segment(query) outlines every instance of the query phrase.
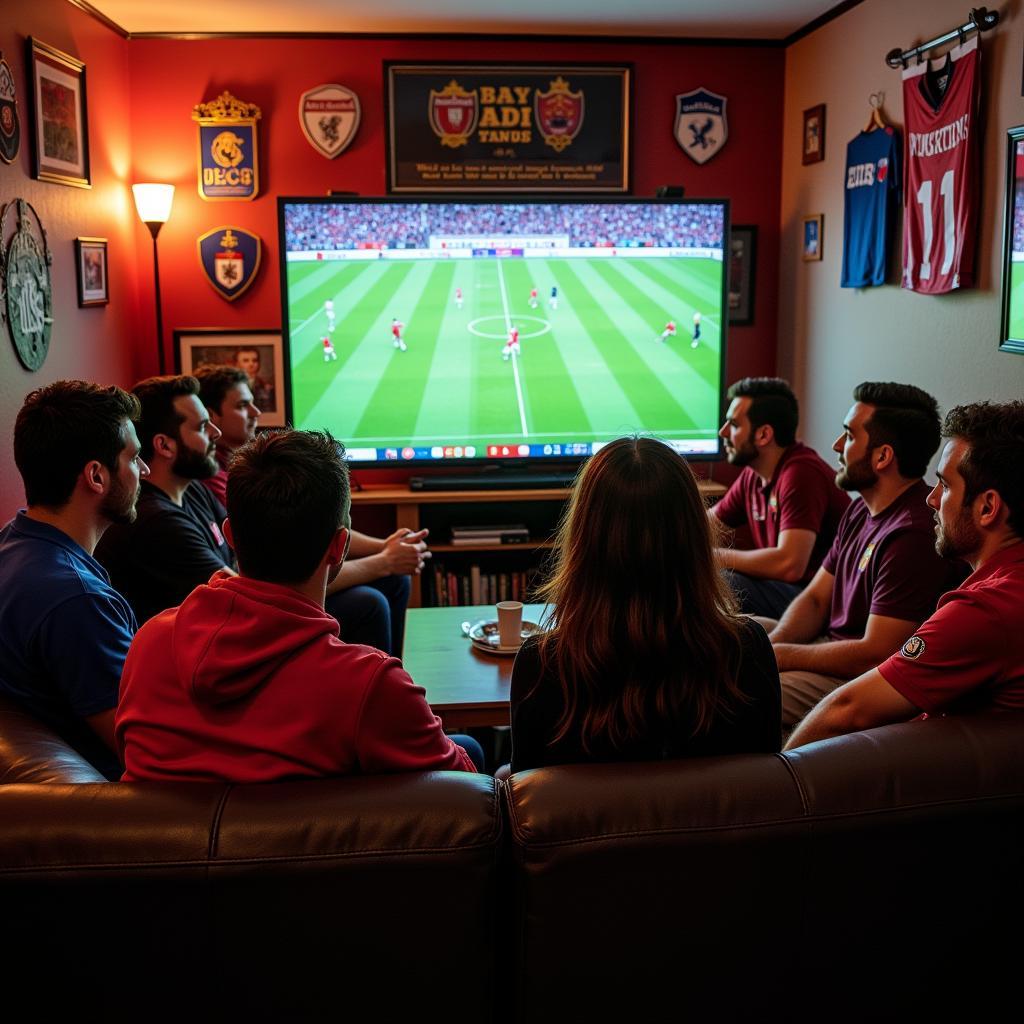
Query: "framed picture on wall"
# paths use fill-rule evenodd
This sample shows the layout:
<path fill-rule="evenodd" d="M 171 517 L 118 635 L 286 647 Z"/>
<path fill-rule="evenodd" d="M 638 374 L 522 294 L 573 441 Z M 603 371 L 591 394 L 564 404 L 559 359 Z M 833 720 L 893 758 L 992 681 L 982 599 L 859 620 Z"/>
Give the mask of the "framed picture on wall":
<path fill-rule="evenodd" d="M 91 188 L 89 158 L 85 65 L 74 57 L 31 37 L 28 42 L 33 128 L 31 151 L 33 159 L 33 175 L 40 180 L 86 188 Z"/>
<path fill-rule="evenodd" d="M 202 364 L 229 365 L 243 370 L 250 378 L 254 402 L 260 412 L 259 425 L 264 426 L 285 426 L 283 349 L 281 331 L 268 329 L 234 330 L 211 328 L 195 328 L 174 330 L 176 372 L 189 374 Z"/>
<path fill-rule="evenodd" d="M 823 213 L 804 217 L 802 221 L 802 260 L 807 261 L 822 261 L 823 225 Z"/>
<path fill-rule="evenodd" d="M 109 286 L 107 264 L 107 238 L 77 237 L 75 241 L 76 265 L 76 277 L 79 308 L 109 304 Z"/>
<path fill-rule="evenodd" d="M 825 117 L 826 109 L 825 104 L 821 104 L 803 111 L 802 164 L 807 165 L 824 160 L 825 150 Z"/>
<path fill-rule="evenodd" d="M 1004 218 L 1004 232 L 1000 350 L 1024 355 L 1024 125 L 1008 130 L 1006 185 L 1005 189 L 1006 203 Z"/>
<path fill-rule="evenodd" d="M 751 325 L 754 320 L 754 307 L 755 285 L 757 226 L 732 225 L 730 235 L 729 280 L 728 303 L 728 320 L 730 325 Z"/>

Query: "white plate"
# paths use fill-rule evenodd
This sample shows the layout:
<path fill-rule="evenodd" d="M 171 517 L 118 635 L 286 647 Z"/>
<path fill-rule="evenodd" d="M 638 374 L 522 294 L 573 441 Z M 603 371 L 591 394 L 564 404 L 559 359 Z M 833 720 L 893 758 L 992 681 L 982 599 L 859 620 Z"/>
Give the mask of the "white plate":
<path fill-rule="evenodd" d="M 469 630 L 469 635 L 474 647 L 483 653 L 498 655 L 513 655 L 518 652 L 520 645 L 504 646 L 500 645 L 498 624 L 497 620 L 490 620 L 477 623 Z M 524 619 L 521 630 L 521 640 L 524 641 L 535 633 L 539 632 L 540 628 L 538 624 Z"/>

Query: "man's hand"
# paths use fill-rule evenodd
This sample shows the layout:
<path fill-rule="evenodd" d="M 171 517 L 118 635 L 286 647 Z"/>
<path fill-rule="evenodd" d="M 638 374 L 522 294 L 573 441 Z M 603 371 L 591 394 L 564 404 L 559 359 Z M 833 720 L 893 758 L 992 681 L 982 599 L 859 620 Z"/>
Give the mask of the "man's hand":
<path fill-rule="evenodd" d="M 394 575 L 419 574 L 431 554 L 424 540 L 429 531 L 425 529 L 415 532 L 403 527 L 397 530 L 384 540 L 381 556 L 389 574 Z"/>

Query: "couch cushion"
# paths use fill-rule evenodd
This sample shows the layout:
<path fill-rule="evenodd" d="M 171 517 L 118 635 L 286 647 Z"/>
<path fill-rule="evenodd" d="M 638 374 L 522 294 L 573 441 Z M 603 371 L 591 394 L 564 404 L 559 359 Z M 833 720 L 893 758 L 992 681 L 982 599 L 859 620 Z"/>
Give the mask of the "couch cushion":
<path fill-rule="evenodd" d="M 105 782 L 103 775 L 47 727 L 13 701 L 0 696 L 0 783 L 84 783 Z"/>

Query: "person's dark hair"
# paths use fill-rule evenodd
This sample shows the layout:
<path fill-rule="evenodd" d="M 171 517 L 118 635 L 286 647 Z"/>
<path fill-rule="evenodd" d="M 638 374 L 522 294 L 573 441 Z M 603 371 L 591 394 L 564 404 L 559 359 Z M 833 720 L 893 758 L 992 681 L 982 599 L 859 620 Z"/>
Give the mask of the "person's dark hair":
<path fill-rule="evenodd" d="M 278 430 L 265 432 L 236 450 L 229 463 L 226 504 L 240 570 L 245 576 L 269 582 L 293 584 L 307 580 L 316 569 L 337 529 L 349 525 L 350 501 L 349 478 L 344 446 L 325 431 Z"/>
<path fill-rule="evenodd" d="M 745 377 L 733 383 L 727 391 L 727 399 L 750 398 L 751 402 L 748 414 L 752 427 L 757 428 L 766 424 L 772 426 L 776 443 L 782 447 L 787 447 L 795 442 L 799 416 L 798 401 L 788 382 L 784 379 L 771 377 Z"/>
<path fill-rule="evenodd" d="M 174 401 L 178 396 L 199 395 L 199 383 L 195 377 L 187 375 L 152 376 L 139 382 L 131 390 L 141 404 L 141 414 L 137 428 L 143 460 L 149 460 L 153 453 L 153 440 L 158 433 L 178 438 L 180 425 L 185 418 L 174 409 Z"/>
<path fill-rule="evenodd" d="M 873 406 L 874 410 L 865 427 L 872 447 L 889 444 L 894 450 L 900 475 L 906 478 L 922 477 L 931 458 L 937 450 L 940 439 L 940 420 L 937 402 L 931 395 L 916 386 L 890 382 L 863 382 L 853 390 L 854 401 Z"/>
<path fill-rule="evenodd" d="M 585 751 L 597 739 L 622 749 L 630 740 L 674 727 L 686 729 L 696 736 L 709 730 L 718 716 L 729 713 L 742 699 L 736 680 L 740 656 L 740 635 L 733 597 L 715 563 L 708 517 L 693 474 L 686 461 L 660 440 L 632 437 L 612 441 L 591 458 L 581 470 L 559 530 L 551 572 L 539 595 L 555 607 L 554 619 L 539 641 L 542 665 L 553 657 L 565 704 L 552 744 L 578 728 Z"/>
<path fill-rule="evenodd" d="M 965 483 L 964 505 L 968 504 L 984 490 L 992 489 L 998 492 L 1009 511 L 1008 524 L 1017 536 L 1024 536 L 1024 402 L 1018 400 L 1001 404 L 982 402 L 955 407 L 947 414 L 942 431 L 943 437 L 961 439 L 969 446 L 957 468 Z"/>
<path fill-rule="evenodd" d="M 204 363 L 193 372 L 199 384 L 199 397 L 206 409 L 215 411 L 218 415 L 221 413 L 223 401 L 230 390 L 240 384 L 250 385 L 250 379 L 244 371 L 234 366 Z"/>
<path fill-rule="evenodd" d="M 126 441 L 123 426 L 125 420 L 136 421 L 140 414 L 139 403 L 134 396 L 115 386 L 105 387 L 78 380 L 61 380 L 33 391 L 28 395 L 16 419 L 14 431 L 14 459 L 23 480 L 27 505 L 60 508 L 70 500 L 78 477 L 86 463 L 96 460 L 113 472 Z"/>

